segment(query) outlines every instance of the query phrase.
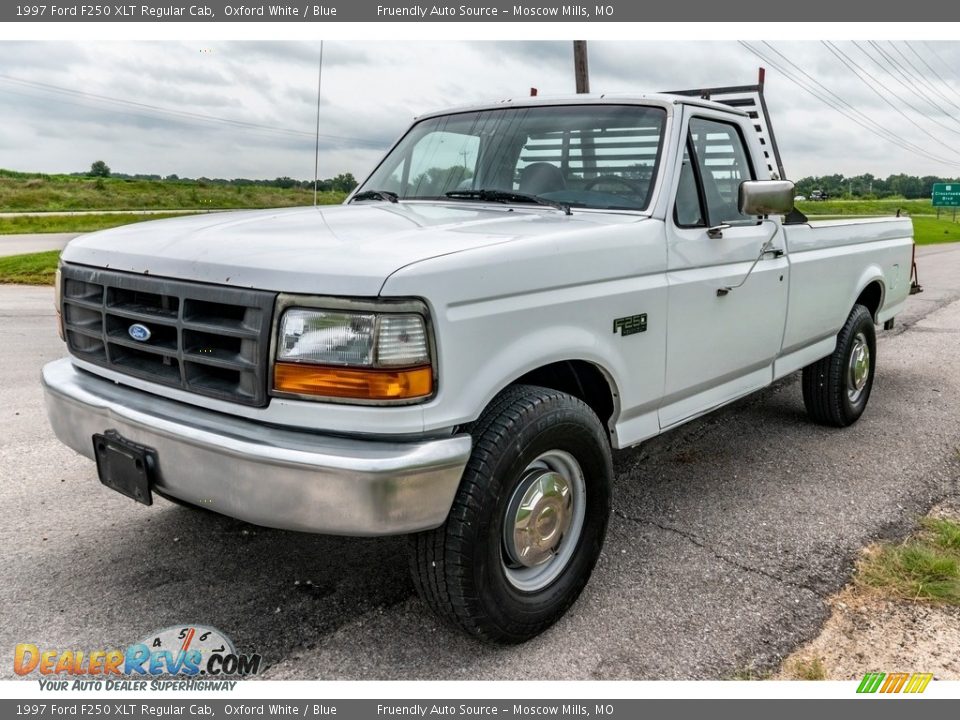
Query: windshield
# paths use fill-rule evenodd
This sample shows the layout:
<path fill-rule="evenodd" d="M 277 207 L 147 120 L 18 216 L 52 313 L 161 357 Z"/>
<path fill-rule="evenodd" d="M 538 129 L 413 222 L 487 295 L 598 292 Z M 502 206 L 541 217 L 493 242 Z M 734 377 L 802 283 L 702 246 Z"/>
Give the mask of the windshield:
<path fill-rule="evenodd" d="M 666 112 L 661 108 L 624 105 L 578 105 L 495 109 L 429 118 L 414 125 L 358 191 L 394 192 L 401 200 L 435 200 L 470 201 L 469 190 L 501 191 L 532 195 L 579 208 L 645 210 L 649 204 L 661 149 Z"/>

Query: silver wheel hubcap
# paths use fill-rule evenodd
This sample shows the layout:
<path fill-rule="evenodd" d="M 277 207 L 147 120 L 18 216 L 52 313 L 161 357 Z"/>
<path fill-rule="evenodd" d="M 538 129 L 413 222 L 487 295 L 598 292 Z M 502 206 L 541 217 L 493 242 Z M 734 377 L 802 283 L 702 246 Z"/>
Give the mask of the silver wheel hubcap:
<path fill-rule="evenodd" d="M 525 567 L 534 567 L 547 561 L 554 556 L 554 550 L 568 529 L 572 518 L 572 495 L 569 484 L 564 477 L 555 472 L 535 469 L 528 473 L 515 495 L 515 500 L 509 512 L 513 522 L 513 532 L 507 540 L 507 550 L 512 560 Z M 518 494 L 526 486 L 522 495 Z"/>
<path fill-rule="evenodd" d="M 585 483 L 579 463 L 566 451 L 554 450 L 543 454 L 527 466 L 507 506 L 503 530 L 502 566 L 509 582 L 520 590 L 531 592 L 541 589 L 555 580 L 567 565 L 573 555 L 583 527 L 585 504 Z"/>
<path fill-rule="evenodd" d="M 869 377 L 871 359 L 869 347 L 863 332 L 857 334 L 854 340 L 849 362 L 848 371 L 847 393 L 850 402 L 855 403 L 859 400 L 866 387 Z"/>

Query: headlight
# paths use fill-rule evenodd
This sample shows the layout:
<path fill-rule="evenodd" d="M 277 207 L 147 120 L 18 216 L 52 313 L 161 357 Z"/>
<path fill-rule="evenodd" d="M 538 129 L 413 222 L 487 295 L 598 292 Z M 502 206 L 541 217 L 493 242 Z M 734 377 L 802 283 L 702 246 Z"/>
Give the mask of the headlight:
<path fill-rule="evenodd" d="M 341 313 L 301 309 L 286 310 L 281 320 L 277 357 L 278 361 L 310 362 L 318 364 L 372 366 L 377 316 L 372 314 Z"/>
<path fill-rule="evenodd" d="M 433 391 L 433 375 L 426 323 L 422 315 L 414 313 L 351 312 L 305 308 L 289 308 L 282 314 L 279 325 L 274 373 L 274 391 L 282 393 L 370 401 L 407 401 L 429 397 Z"/>
<path fill-rule="evenodd" d="M 55 289 L 55 307 L 57 327 L 59 336 L 62 341 L 66 341 L 65 329 L 62 314 L 62 275 L 59 263 L 56 272 L 54 281 Z"/>

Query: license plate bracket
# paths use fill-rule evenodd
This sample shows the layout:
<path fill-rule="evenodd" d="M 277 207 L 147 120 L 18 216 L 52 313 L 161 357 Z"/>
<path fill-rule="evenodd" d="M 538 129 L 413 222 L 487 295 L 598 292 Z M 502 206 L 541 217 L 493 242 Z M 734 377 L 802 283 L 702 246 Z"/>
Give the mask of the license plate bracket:
<path fill-rule="evenodd" d="M 116 430 L 107 430 L 104 434 L 93 434 L 93 443 L 99 478 L 102 484 L 136 501 L 146 505 L 152 505 L 152 494 L 151 487 L 156 477 L 157 459 L 156 451 L 123 438 Z"/>

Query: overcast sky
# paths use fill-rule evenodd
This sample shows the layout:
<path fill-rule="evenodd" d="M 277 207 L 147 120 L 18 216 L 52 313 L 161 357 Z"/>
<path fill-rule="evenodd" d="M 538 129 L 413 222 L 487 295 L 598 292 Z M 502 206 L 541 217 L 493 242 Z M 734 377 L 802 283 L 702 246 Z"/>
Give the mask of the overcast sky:
<path fill-rule="evenodd" d="M 272 178 L 284 175 L 312 179 L 319 43 L 281 42 L 3 42 L 0 46 L 0 167 L 24 171 L 67 172 L 84 170 L 101 158 L 116 172 L 190 176 Z M 960 176 L 960 43 L 926 42 L 837 44 L 840 51 L 890 91 L 874 92 L 822 43 L 809 41 L 751 45 L 789 69 L 783 55 L 841 99 L 914 146 L 915 153 L 875 136 L 810 95 L 768 64 L 767 97 L 788 178 L 836 172 Z M 534 86 L 544 95 L 573 92 L 571 42 L 343 43 L 325 42 L 321 113 L 320 177 L 351 171 L 360 179 L 415 115 L 445 106 L 524 95 Z M 650 91 L 754 82 L 761 60 L 736 42 L 589 42 L 592 89 L 596 92 Z"/>

